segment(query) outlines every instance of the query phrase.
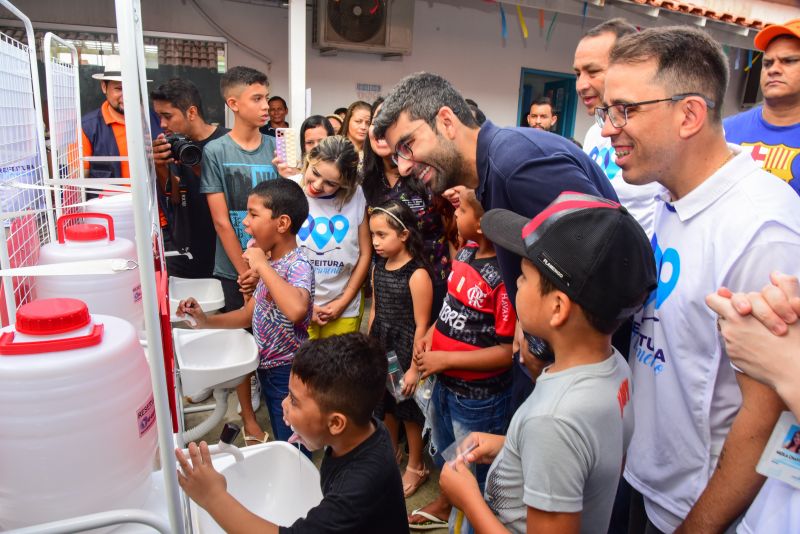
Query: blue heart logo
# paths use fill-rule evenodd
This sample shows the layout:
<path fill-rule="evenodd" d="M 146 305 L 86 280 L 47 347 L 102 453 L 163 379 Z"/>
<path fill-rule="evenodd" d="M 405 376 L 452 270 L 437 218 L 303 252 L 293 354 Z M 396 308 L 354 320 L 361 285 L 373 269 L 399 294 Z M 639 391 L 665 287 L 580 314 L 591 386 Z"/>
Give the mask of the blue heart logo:
<path fill-rule="evenodd" d="M 654 233 L 651 243 L 654 251 L 654 255 L 657 271 L 658 284 L 656 289 L 649 296 L 645 304 L 646 305 L 655 300 L 655 306 L 657 310 L 667 299 L 675 288 L 677 284 L 680 273 L 680 258 L 679 254 L 675 249 L 671 248 L 662 251 L 658 243 L 657 237 Z M 663 270 L 665 265 L 669 265 L 669 277 L 666 281 L 662 279 Z"/>
<path fill-rule="evenodd" d="M 340 214 L 333 216 L 330 220 L 332 230 L 332 234 L 337 243 L 341 243 L 347 234 L 349 229 L 349 222 L 345 216 Z"/>
<path fill-rule="evenodd" d="M 309 215 L 304 222 L 297 234 L 301 241 L 306 241 L 312 231 L 314 223 L 314 218 Z"/>
<path fill-rule="evenodd" d="M 332 225 L 329 219 L 323 217 L 319 217 L 313 220 L 313 225 L 311 233 L 311 236 L 318 249 L 322 249 L 330 240 L 333 234 L 332 231 Z"/>
<path fill-rule="evenodd" d="M 616 164 L 614 160 L 615 151 L 614 151 L 613 147 L 603 148 L 594 147 L 588 156 L 595 161 L 603 170 L 609 180 L 614 179 L 619 173 L 620 169 Z"/>

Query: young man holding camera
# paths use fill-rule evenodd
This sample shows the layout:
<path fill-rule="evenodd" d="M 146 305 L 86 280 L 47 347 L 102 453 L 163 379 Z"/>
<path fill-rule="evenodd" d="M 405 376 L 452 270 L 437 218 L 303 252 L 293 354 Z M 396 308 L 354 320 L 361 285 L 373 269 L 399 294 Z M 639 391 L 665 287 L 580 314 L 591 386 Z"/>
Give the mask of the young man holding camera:
<path fill-rule="evenodd" d="M 201 167 L 198 160 L 194 165 L 186 156 L 190 154 L 201 154 L 206 143 L 227 134 L 226 128 L 207 123 L 203 115 L 202 104 L 198 88 L 190 81 L 176 78 L 168 81 L 150 93 L 154 109 L 160 120 L 160 125 L 166 135 L 160 135 L 153 141 L 153 150 L 160 187 L 170 199 L 173 209 L 172 240 L 178 249 L 187 247 L 192 256 L 174 256 L 166 258 L 169 275 L 187 278 L 209 278 L 213 276 L 216 234 L 204 193 L 200 193 L 200 177 Z"/>

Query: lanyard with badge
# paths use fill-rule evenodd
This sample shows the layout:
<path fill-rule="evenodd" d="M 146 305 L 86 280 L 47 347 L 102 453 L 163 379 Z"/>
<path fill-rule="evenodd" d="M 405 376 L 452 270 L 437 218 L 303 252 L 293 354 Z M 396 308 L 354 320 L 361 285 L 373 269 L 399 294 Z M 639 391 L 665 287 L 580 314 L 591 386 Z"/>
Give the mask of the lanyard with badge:
<path fill-rule="evenodd" d="M 781 414 L 768 441 L 765 449 L 756 467 L 756 471 L 762 475 L 782 481 L 800 490 L 800 424 L 791 412 L 786 411 Z"/>

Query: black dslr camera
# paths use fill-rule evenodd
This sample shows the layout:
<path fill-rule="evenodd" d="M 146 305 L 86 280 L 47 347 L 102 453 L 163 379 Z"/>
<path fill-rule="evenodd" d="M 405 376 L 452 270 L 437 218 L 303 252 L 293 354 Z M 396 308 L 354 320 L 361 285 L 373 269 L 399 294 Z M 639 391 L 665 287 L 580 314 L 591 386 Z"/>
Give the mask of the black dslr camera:
<path fill-rule="evenodd" d="M 199 164 L 202 158 L 202 151 L 200 147 L 193 143 L 190 139 L 183 135 L 174 133 L 166 136 L 166 140 L 170 145 L 172 158 L 176 161 L 188 166 L 193 166 Z"/>

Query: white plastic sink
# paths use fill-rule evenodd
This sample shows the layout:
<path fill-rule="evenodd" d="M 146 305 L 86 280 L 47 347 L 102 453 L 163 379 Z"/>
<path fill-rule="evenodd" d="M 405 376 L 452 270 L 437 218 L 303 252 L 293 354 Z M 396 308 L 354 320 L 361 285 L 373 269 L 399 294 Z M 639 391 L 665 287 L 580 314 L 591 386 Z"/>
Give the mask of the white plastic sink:
<path fill-rule="evenodd" d="M 245 376 L 256 369 L 259 359 L 257 346 L 252 335 L 241 329 L 215 330 L 217 329 L 199 330 L 173 329 L 173 338 L 176 357 L 179 369 L 183 395 L 191 396 L 208 388 L 232 388 L 239 384 Z"/>
<path fill-rule="evenodd" d="M 243 448 L 244 461 L 237 464 L 231 455 L 214 456 L 213 461 L 214 467 L 226 477 L 228 490 L 236 499 L 252 512 L 279 526 L 289 526 L 298 518 L 305 517 L 309 510 L 320 503 L 322 499 L 319 472 L 312 462 L 294 447 L 285 442 L 275 442 Z M 192 502 L 192 516 L 196 532 L 203 534 L 215 534 L 224 532 L 214 520 L 202 509 Z"/>
<path fill-rule="evenodd" d="M 193 296 L 196 299 L 204 312 L 214 311 L 224 307 L 224 296 L 221 283 L 219 280 L 211 278 L 205 279 L 189 279 L 171 276 L 169 276 L 169 283 L 170 311 L 171 316 L 175 316 L 179 302 Z"/>

